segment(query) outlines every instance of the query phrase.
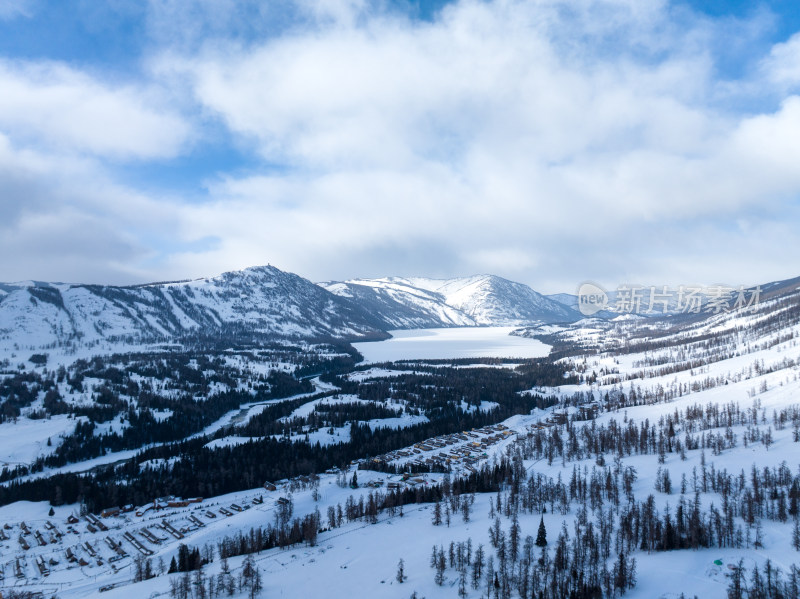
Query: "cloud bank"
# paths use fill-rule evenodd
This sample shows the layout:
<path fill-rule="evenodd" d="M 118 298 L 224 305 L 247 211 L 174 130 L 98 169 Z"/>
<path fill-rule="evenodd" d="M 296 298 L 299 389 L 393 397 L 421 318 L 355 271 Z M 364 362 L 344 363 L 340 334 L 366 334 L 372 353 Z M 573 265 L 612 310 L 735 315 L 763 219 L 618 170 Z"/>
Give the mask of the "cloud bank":
<path fill-rule="evenodd" d="M 413 274 L 451 276 L 491 271 L 547 291 L 571 291 L 582 280 L 676 284 L 694 282 L 751 283 L 796 275 L 800 143 L 800 36 L 771 43 L 727 73 L 722 50 L 731 31 L 766 37 L 762 20 L 722 22 L 667 2 L 633 0 L 501 1 L 449 3 L 430 20 L 394 6 L 362 2 L 286 3 L 265 13 L 242 3 L 240 12 L 218 17 L 212 4 L 152 2 L 139 77 L 123 79 L 57 62 L 0 61 L 0 87 L 13 92 L 0 100 L 0 185 L 6 222 L 0 249 L 6 257 L 0 278 L 66 278 L 122 282 L 202 275 L 267 262 L 314 279 Z M 130 165 L 152 164 L 164 169 L 187 162 L 212 143 L 249 158 L 247 166 L 194 173 L 185 190 L 145 191 L 123 175 Z M 166 20 L 182 14 L 181 37 L 171 40 L 164 34 Z M 199 178 L 205 193 L 194 192 Z"/>

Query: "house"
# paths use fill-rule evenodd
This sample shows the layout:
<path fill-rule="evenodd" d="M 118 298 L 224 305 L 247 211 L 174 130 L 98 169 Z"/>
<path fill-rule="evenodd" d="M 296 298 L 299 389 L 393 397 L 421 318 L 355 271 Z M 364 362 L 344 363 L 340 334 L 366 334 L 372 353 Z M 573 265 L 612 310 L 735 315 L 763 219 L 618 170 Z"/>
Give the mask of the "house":
<path fill-rule="evenodd" d="M 119 507 L 110 507 L 112 508 L 107 508 L 101 511 L 100 515 L 104 518 L 115 517 L 119 515 L 121 511 Z"/>
<path fill-rule="evenodd" d="M 266 481 L 263 486 L 264 486 L 265 490 L 270 491 L 276 491 L 277 489 L 276 485 L 268 481 Z"/>

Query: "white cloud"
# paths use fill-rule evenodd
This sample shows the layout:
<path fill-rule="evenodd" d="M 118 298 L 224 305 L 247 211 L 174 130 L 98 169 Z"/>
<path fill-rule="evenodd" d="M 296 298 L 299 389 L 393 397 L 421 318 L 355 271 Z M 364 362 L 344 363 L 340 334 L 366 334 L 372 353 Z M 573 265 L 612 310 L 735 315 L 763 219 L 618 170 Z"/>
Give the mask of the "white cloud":
<path fill-rule="evenodd" d="M 4 280 L 30 279 L 126 283 L 150 278 L 154 274 L 149 261 L 158 258 L 169 242 L 172 217 L 176 203 L 161 197 L 148 197 L 114 180 L 113 167 L 127 161 L 160 160 L 176 156 L 186 145 L 191 134 L 190 126 L 179 113 L 165 106 L 162 96 L 147 84 L 120 84 L 103 80 L 62 63 L 0 60 L 0 247 L 3 266 L 1 275 Z"/>
<path fill-rule="evenodd" d="M 185 237 L 219 235 L 221 243 L 209 254 L 174 257 L 188 271 L 198 262 L 237 265 L 268 259 L 313 277 L 359 276 L 359 264 L 373 266 L 371 252 L 394 248 L 382 274 L 396 274 L 395 268 L 433 270 L 438 256 L 419 256 L 416 247 L 446 248 L 446 263 L 463 274 L 490 269 L 532 282 L 569 280 L 592 262 L 601 270 L 600 253 L 572 252 L 578 246 L 605 246 L 605 252 L 667 272 L 684 253 L 673 248 L 674 260 L 658 258 L 644 247 L 633 257 L 626 238 L 651 239 L 665 226 L 689 239 L 696 230 L 731 241 L 744 235 L 728 225 L 746 211 L 796 200 L 800 185 L 793 161 L 800 127 L 794 98 L 787 98 L 778 111 L 752 116 L 719 109 L 719 95 L 747 94 L 752 84 L 718 81 L 710 47 L 719 37 L 708 20 L 686 21 L 687 15 L 664 2 L 600 0 L 519 2 L 500 0 L 496 2 L 463 2 L 447 7 L 434 23 L 411 21 L 395 13 L 367 14 L 359 4 L 338 3 L 336 15 L 322 14 L 315 25 L 246 45 L 216 41 L 197 54 L 164 56 L 156 71 L 187 78 L 197 102 L 271 162 L 288 166 L 287 172 L 227 179 L 211 188 L 212 203 L 186 210 Z M 719 271 L 733 272 L 727 252 L 709 258 Z M 783 241 L 796 253 L 794 238 Z"/>
<path fill-rule="evenodd" d="M 398 274 L 448 276 L 492 271 L 548 291 L 570 291 L 583 279 L 661 284 L 726 281 L 734 284 L 797 274 L 800 177 L 794 158 L 800 154 L 800 99 L 792 95 L 796 37 L 757 58 L 755 73 L 724 81 L 715 58 L 732 24 L 699 18 L 665 1 L 621 0 L 462 1 L 445 7 L 434 21 L 418 21 L 380 3 L 358 1 L 277 3 L 297 20 L 287 24 L 265 3 L 242 3 L 228 13 L 207 0 L 186 5 L 175 0 L 151 0 L 150 33 L 157 46 L 149 48 L 145 83 L 119 85 L 58 64 L 0 63 L 0 83 L 9 82 L 10 99 L 0 97 L 0 130 L 6 133 L 6 153 L 0 136 L 0 190 L 39 201 L 0 208 L 17 220 L 16 248 L 34 247 L 24 240 L 61 223 L 60 233 L 46 233 L 69 244 L 69 229 L 119 230 L 116 244 L 102 234 L 91 248 L 76 243 L 84 272 L 117 272 L 116 278 L 184 278 L 269 262 L 315 279 Z M 221 123 L 239 147 L 260 156 L 262 167 L 207 176 L 208 195 L 202 202 L 143 196 L 114 181 L 107 168 L 109 160 L 149 160 L 180 155 L 188 143 Z M 755 38 L 764 15 L 736 27 Z"/>
<path fill-rule="evenodd" d="M 763 60 L 761 65 L 765 75 L 771 82 L 780 86 L 793 87 L 800 85 L 800 33 L 794 35 L 784 43 L 776 44 L 772 49 L 768 57 Z"/>
<path fill-rule="evenodd" d="M 92 154 L 112 159 L 144 159 L 173 157 L 180 151 L 190 134 L 190 128 L 181 116 L 163 105 L 154 92 L 128 85 L 109 84 L 64 64 L 49 62 L 13 62 L 5 60 L 0 62 L 0 130 L 19 141 L 62 151 Z"/>
<path fill-rule="evenodd" d="M 69 157 L 16 147 L 8 138 L 0 134 L 0 254 L 3 258 L 2 279 L 6 281 L 29 279 L 121 284 L 150 279 L 154 274 L 147 261 L 160 258 L 157 248 L 171 237 L 177 214 L 177 203 L 167 198 L 148 197 L 115 183 L 100 163 L 93 159 Z"/>

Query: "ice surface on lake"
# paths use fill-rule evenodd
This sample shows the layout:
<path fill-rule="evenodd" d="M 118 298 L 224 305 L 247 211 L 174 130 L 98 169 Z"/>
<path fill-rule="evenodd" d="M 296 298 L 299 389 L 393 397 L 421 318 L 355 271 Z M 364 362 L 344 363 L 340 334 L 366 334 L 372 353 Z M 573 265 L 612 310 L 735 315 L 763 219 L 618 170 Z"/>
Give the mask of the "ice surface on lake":
<path fill-rule="evenodd" d="M 509 335 L 516 327 L 471 327 L 467 328 L 445 328 L 402 330 L 390 331 L 393 337 L 385 341 L 358 343 L 352 344 L 365 357 L 366 362 L 378 362 L 402 360 L 445 359 L 484 357 L 517 358 L 534 358 L 548 355 L 550 347 L 538 340 Z"/>

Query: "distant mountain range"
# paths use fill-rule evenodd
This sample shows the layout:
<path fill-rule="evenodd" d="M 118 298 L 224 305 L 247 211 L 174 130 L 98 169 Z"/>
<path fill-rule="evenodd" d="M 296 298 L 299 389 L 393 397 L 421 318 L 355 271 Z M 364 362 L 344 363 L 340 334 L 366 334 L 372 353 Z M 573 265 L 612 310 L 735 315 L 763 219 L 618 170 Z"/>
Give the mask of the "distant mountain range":
<path fill-rule="evenodd" d="M 390 329 L 451 326 L 520 325 L 536 323 L 572 322 L 582 316 L 573 308 L 538 293 L 526 285 L 491 275 L 479 275 L 470 277 L 450 279 L 404 278 L 355 279 L 343 282 L 331 282 L 322 284 L 328 291 L 356 303 L 373 318 L 380 320 Z"/>
<path fill-rule="evenodd" d="M 0 284 L 0 349 L 7 350 L 89 345 L 107 342 L 135 345 L 141 343 L 254 338 L 309 339 L 381 339 L 392 329 L 462 326 L 532 326 L 579 321 L 583 317 L 576 309 L 576 296 L 566 294 L 543 296 L 526 285 L 489 274 L 456 279 L 400 278 L 357 279 L 341 282 L 313 283 L 297 275 L 269 266 L 260 266 L 203 279 L 132 286 L 77 285 L 36 282 Z M 780 294 L 797 287 L 797 279 L 763 285 L 764 296 Z"/>
<path fill-rule="evenodd" d="M 270 266 L 262 266 L 224 274 L 213 278 L 127 287 L 30 282 L 0 285 L 0 346 L 32 348 L 74 344 L 82 345 L 105 341 L 135 344 L 158 341 L 177 341 L 184 337 L 231 338 L 256 335 L 304 339 L 384 337 L 383 323 L 370 317 L 354 303 L 333 294 L 303 278 Z"/>

